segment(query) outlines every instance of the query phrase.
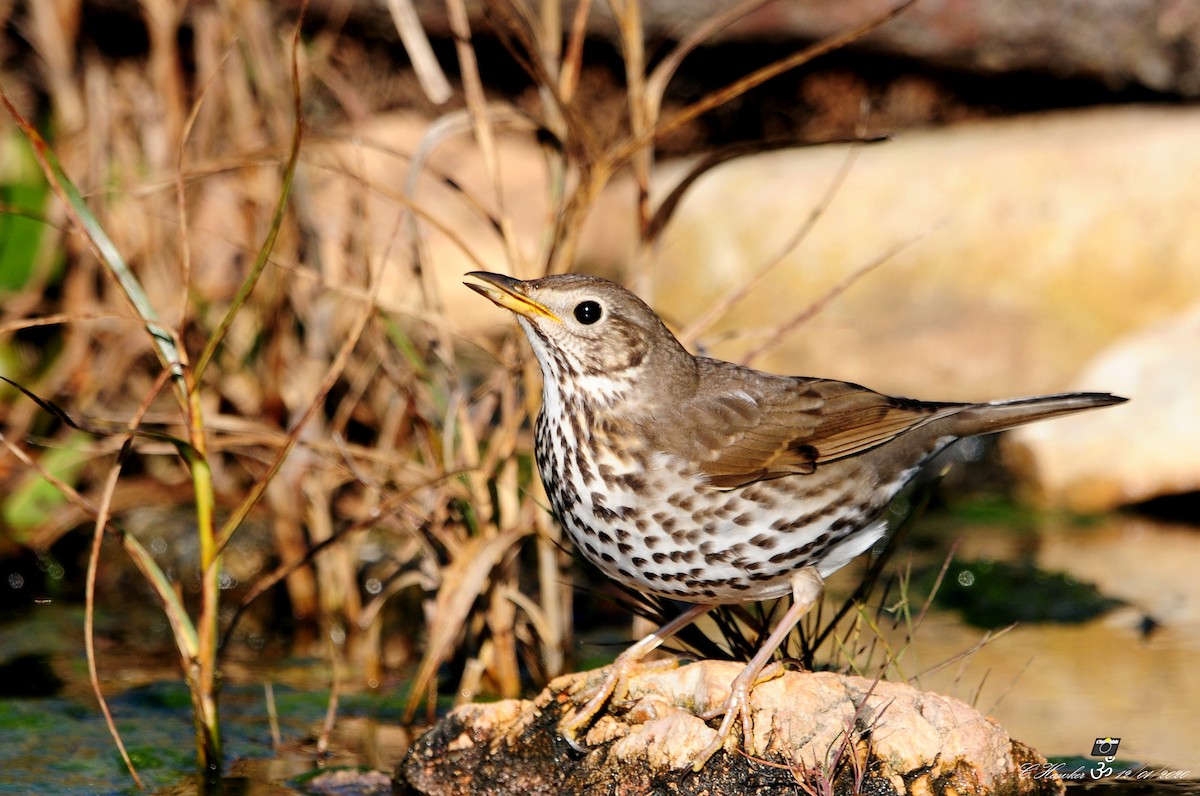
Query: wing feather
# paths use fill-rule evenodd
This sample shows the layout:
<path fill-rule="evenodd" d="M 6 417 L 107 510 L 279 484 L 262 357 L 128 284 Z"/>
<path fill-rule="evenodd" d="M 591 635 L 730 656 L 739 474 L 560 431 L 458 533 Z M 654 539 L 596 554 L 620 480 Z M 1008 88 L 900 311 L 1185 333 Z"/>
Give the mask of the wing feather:
<path fill-rule="evenodd" d="M 706 379 L 707 391 L 678 408 L 687 415 L 681 428 L 695 428 L 698 432 L 689 438 L 664 437 L 667 448 L 697 463 L 711 485 L 718 488 L 735 488 L 761 480 L 812 473 L 821 465 L 867 452 L 933 420 L 960 411 L 966 404 L 921 402 L 889 397 L 854 384 L 831 380 L 778 377 L 728 365 L 720 378 Z M 713 372 L 726 364 L 707 359 L 704 364 Z"/>

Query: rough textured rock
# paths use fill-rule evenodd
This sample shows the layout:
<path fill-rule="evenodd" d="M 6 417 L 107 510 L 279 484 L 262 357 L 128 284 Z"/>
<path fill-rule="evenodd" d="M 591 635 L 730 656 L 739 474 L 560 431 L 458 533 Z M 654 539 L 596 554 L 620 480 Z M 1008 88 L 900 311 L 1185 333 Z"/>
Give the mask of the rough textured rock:
<path fill-rule="evenodd" d="M 753 694 L 755 755 L 751 758 L 737 752 L 738 730 L 700 773 L 691 772 L 690 759 L 711 740 L 716 731 L 695 714 L 720 706 L 740 665 L 708 660 L 672 670 L 649 670 L 633 678 L 621 710 L 604 712 L 582 739 L 590 751 L 578 754 L 557 734 L 557 724 L 573 695 L 603 676 L 597 671 L 558 678 L 534 700 L 460 706 L 417 741 L 397 773 L 401 786 L 419 794 L 624 794 L 798 794 L 826 791 L 883 794 L 1018 794 L 1061 793 L 1061 782 L 1021 775 L 1021 771 L 1040 770 L 1045 761 L 1035 751 L 1009 738 L 1002 728 L 956 699 L 918 691 L 910 686 L 825 673 L 789 673 L 760 685 Z"/>
<path fill-rule="evenodd" d="M 1131 398 L 1130 403 L 1088 416 L 1066 418 L 1058 422 L 1018 429 L 1008 439 L 1010 457 L 1042 503 L 1084 511 L 1100 511 L 1165 495 L 1200 491 L 1200 302 L 1187 311 L 1129 336 L 1095 358 L 1074 384 L 1092 384 Z"/>

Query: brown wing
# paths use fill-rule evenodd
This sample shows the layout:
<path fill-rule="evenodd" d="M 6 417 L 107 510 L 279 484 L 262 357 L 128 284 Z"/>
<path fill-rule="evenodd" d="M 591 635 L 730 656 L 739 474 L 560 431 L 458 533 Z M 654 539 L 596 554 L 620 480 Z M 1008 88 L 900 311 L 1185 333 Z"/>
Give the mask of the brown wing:
<path fill-rule="evenodd" d="M 760 480 L 814 472 L 819 465 L 866 452 L 934 419 L 959 411 L 964 404 L 928 403 L 892 398 L 850 383 L 828 380 L 772 377 L 739 368 L 728 375 L 725 386 L 716 385 L 684 410 L 689 417 L 680 427 L 697 429 L 693 438 L 676 442 L 691 460 L 701 462 L 700 467 L 713 487 L 734 488 Z"/>

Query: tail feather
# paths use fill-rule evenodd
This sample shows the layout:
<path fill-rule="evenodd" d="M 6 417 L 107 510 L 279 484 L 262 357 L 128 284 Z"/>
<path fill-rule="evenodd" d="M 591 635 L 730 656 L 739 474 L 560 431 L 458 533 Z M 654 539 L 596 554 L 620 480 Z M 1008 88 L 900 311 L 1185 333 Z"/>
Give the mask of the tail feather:
<path fill-rule="evenodd" d="M 1079 411 L 1123 403 L 1128 399 L 1108 393 L 1066 393 L 1044 396 L 996 401 L 970 405 L 948 418 L 949 432 L 955 436 L 962 437 L 993 433 L 1031 422 L 1054 418 Z"/>

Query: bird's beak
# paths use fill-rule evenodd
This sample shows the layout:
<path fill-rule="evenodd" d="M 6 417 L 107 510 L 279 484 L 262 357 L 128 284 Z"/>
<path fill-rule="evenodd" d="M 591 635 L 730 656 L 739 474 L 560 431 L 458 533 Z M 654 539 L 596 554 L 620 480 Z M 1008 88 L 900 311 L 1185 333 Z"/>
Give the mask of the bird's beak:
<path fill-rule="evenodd" d="M 541 316 L 557 322 L 562 322 L 551 310 L 524 294 L 524 282 L 501 274 L 477 271 L 465 275 L 486 282 L 487 286 L 468 283 L 463 283 L 501 307 L 530 318 Z"/>

